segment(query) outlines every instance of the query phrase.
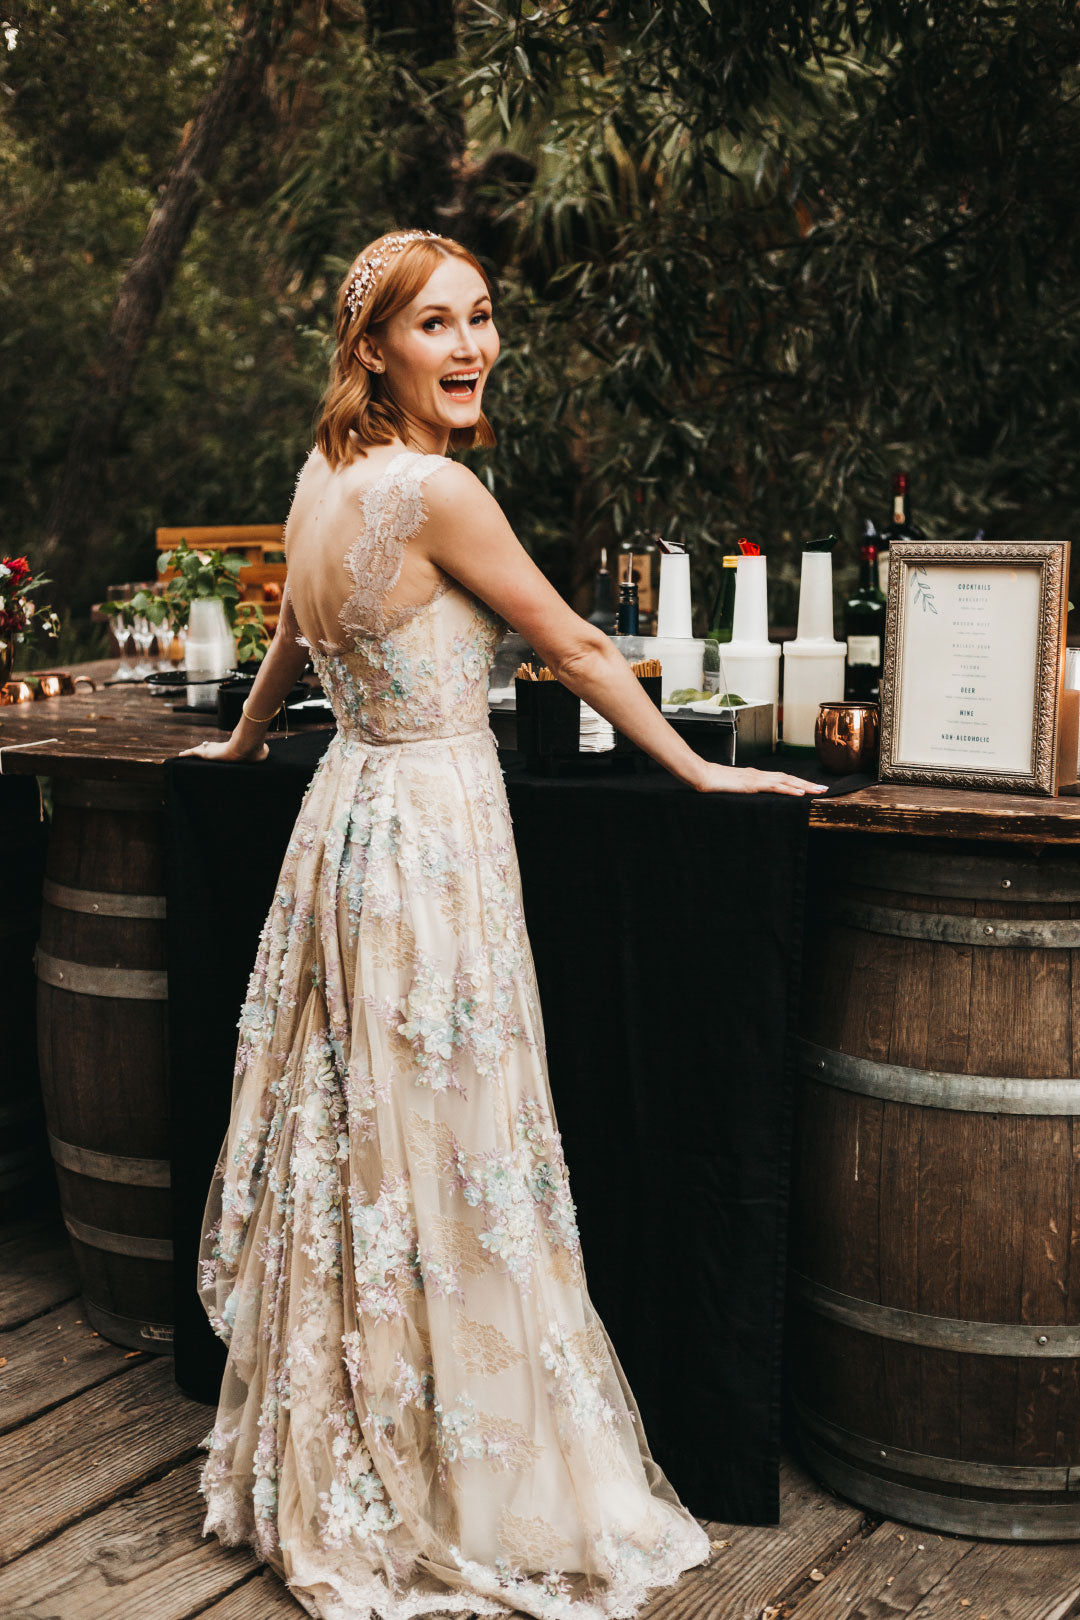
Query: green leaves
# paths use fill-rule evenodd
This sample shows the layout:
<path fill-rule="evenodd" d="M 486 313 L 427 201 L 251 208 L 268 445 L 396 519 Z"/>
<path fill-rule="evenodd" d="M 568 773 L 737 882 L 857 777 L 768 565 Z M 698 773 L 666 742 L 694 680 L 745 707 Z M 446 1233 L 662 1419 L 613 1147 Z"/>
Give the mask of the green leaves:
<path fill-rule="evenodd" d="M 186 623 L 192 600 L 218 596 L 223 602 L 227 619 L 231 625 L 235 622 L 239 591 L 237 576 L 247 562 L 236 554 L 214 549 L 190 548 L 183 538 L 176 547 L 159 555 L 158 569 L 161 574 L 172 568 L 178 571 L 166 583 L 164 593 L 170 604 L 176 607 Z"/>
<path fill-rule="evenodd" d="M 484 399 L 500 445 L 471 459 L 536 557 L 569 597 L 590 575 L 600 544 L 645 528 L 690 544 L 697 600 L 710 601 L 719 554 L 748 532 L 768 548 L 776 618 L 791 614 L 801 545 L 836 528 L 838 589 L 853 566 L 863 516 L 885 516 L 891 469 L 911 466 L 917 519 L 932 536 L 1068 534 L 1079 499 L 1080 353 L 1073 339 L 1080 250 L 1080 104 L 1074 15 L 1052 0 L 626 0 L 544 4 L 476 0 L 448 11 L 457 33 L 421 63 L 396 31 L 372 33 L 358 7 L 319 8 L 276 74 L 197 231 L 142 368 L 101 524 L 117 535 L 110 579 L 146 577 L 159 523 L 270 521 L 284 516 L 326 375 L 335 284 L 361 245 L 411 212 L 416 153 L 461 119 L 460 186 L 443 185 L 431 223 L 461 236 L 495 273 L 502 354 Z M 114 0 L 19 0 L 17 49 L 0 55 L 0 354 L 0 493 L 12 543 L 33 554 L 44 496 L 63 450 L 70 381 L 90 364 L 124 265 L 136 248 L 181 130 L 228 45 L 228 7 L 205 0 L 131 7 Z M 223 568 L 215 586 L 237 595 L 235 568 Z"/>

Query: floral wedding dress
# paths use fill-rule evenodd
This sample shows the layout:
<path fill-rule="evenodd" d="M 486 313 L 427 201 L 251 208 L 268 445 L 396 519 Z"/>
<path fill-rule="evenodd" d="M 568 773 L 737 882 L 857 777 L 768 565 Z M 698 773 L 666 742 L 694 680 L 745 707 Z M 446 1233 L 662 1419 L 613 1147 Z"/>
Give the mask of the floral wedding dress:
<path fill-rule="evenodd" d="M 344 560 L 357 589 L 341 606 L 342 645 L 308 646 L 339 726 L 308 787 L 284 859 L 241 1014 L 230 1122 L 207 1199 L 198 1294 L 229 1355 L 199 1486 L 207 1505 L 203 1534 L 255 1548 L 310 1615 L 335 1620 L 480 1613 L 593 1620 L 637 1614 L 651 1593 L 709 1557 L 709 1541 L 650 1455 L 634 1398 L 587 1291 L 575 1214 L 548 1082 L 540 1011 L 505 792 L 487 713 L 487 673 L 503 625 L 487 607 L 447 576 L 424 603 L 386 609 L 409 539 L 424 519 L 422 486 L 446 458 L 402 452 L 373 486 L 345 501 L 354 537 Z M 288 534 L 316 462 L 326 488 L 345 479 L 314 451 L 299 478 Z"/>

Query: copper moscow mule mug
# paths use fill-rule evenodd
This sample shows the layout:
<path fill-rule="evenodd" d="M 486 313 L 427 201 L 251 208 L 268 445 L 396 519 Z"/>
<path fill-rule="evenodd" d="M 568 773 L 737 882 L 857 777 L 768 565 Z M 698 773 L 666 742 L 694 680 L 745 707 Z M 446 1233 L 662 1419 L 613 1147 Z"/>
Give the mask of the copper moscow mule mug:
<path fill-rule="evenodd" d="M 41 698 L 73 694 L 81 684 L 92 691 L 97 689 L 93 679 L 85 675 L 73 676 L 69 671 L 46 671 L 38 675 L 39 687 L 37 695 Z"/>
<path fill-rule="evenodd" d="M 836 700 L 821 703 L 815 727 L 815 744 L 818 757 L 824 767 L 835 774 L 845 775 L 872 769 L 876 762 L 879 743 L 879 710 L 877 702 L 865 700 Z"/>

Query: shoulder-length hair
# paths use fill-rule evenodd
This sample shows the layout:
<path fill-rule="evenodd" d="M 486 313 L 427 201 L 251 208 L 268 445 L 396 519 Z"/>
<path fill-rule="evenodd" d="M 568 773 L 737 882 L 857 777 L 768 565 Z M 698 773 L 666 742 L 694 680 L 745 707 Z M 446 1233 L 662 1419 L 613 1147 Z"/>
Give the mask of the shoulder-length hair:
<path fill-rule="evenodd" d="M 357 257 L 339 289 L 336 308 L 336 350 L 316 432 L 316 443 L 332 468 L 352 460 L 358 448 L 350 438 L 350 430 L 354 430 L 362 446 L 388 443 L 406 436 L 407 422 L 381 375 L 370 372 L 358 358 L 358 344 L 363 333 L 380 334 L 389 320 L 417 296 L 441 258 L 459 258 L 477 270 L 491 294 L 491 281 L 473 254 L 454 239 L 442 236 L 419 238 L 390 256 L 378 275 L 373 289 L 354 313 L 346 306 L 346 293 L 357 270 L 395 231 L 368 244 Z M 483 412 L 474 427 L 451 429 L 449 443 L 451 448 L 491 447 L 497 440 Z"/>

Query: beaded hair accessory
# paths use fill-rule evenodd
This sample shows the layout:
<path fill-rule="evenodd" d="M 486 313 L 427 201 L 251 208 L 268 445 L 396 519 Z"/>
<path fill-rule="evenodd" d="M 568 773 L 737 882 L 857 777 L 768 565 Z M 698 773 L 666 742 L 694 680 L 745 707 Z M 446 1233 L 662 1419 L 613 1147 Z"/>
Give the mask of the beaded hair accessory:
<path fill-rule="evenodd" d="M 351 319 L 355 316 L 375 287 L 379 274 L 392 256 L 414 241 L 438 238 L 439 233 L 429 230 L 416 229 L 395 234 L 386 238 L 371 255 L 360 262 L 348 285 L 345 296 L 345 307 Z"/>

